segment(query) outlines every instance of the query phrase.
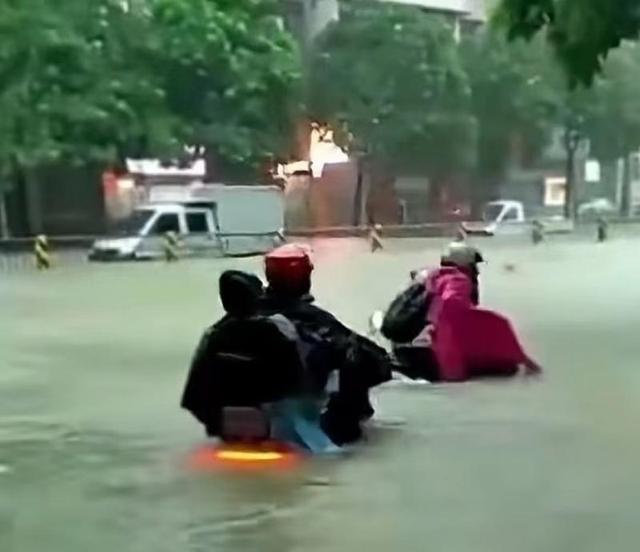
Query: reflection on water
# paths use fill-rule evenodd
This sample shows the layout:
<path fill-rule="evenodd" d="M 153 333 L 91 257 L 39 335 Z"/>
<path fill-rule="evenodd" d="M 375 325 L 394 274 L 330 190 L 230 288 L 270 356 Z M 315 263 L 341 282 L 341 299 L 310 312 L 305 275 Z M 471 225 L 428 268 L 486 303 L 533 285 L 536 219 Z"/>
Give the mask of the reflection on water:
<path fill-rule="evenodd" d="M 542 382 L 425 387 L 392 386 L 377 393 L 382 420 L 369 433 L 368 441 L 341 459 L 309 462 L 290 474 L 195 472 L 186 468 L 189 452 L 202 441 L 199 428 L 176 407 L 184 373 L 199 332 L 219 312 L 213 287 L 218 273 L 229 265 L 259 270 L 260 260 L 195 261 L 168 267 L 150 266 L 64 267 L 41 279 L 40 275 L 10 276 L 0 289 L 2 370 L 0 374 L 0 552 L 163 552 L 387 550 L 498 551 L 634 550 L 640 536 L 637 425 L 640 414 L 640 377 L 636 360 L 640 289 L 615 287 L 606 295 L 601 288 L 639 270 L 640 261 L 623 241 L 599 248 L 553 244 L 535 251 L 493 242 L 482 242 L 490 262 L 483 275 L 486 301 L 509 312 L 550 373 Z M 383 305 L 407 279 L 408 270 L 438 258 L 431 241 L 388 242 L 387 250 L 372 257 L 360 241 L 316 243 L 317 296 L 343 319 L 364 329 L 368 312 Z M 516 265 L 515 273 L 502 270 L 506 262 Z M 561 278 L 558 272 L 578 274 L 578 279 Z"/>

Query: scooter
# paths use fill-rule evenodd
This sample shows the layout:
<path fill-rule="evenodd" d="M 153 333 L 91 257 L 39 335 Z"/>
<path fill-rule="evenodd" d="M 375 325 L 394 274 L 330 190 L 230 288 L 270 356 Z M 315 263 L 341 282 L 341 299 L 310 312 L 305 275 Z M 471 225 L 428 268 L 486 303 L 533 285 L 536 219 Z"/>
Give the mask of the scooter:
<path fill-rule="evenodd" d="M 192 467 L 199 469 L 223 468 L 245 470 L 260 470 L 269 469 L 286 471 L 296 467 L 307 455 L 334 453 L 340 450 L 329 439 L 320 427 L 319 423 L 314 417 L 314 408 L 310 401 L 296 398 L 259 406 L 235 407 L 223 408 L 220 440 L 197 451 L 192 457 Z"/>
<path fill-rule="evenodd" d="M 330 455 L 340 453 L 341 449 L 334 444 L 321 428 L 319 419 L 322 408 L 322 401 L 319 397 L 299 396 L 285 399 L 277 402 L 255 406 L 228 406 L 223 409 L 219 442 L 209 445 L 198 451 L 193 458 L 193 467 L 203 469 L 220 467 L 238 469 L 292 469 L 307 455 Z M 327 392 L 332 391 L 337 384 L 336 377 L 332 375 L 327 386 Z"/>

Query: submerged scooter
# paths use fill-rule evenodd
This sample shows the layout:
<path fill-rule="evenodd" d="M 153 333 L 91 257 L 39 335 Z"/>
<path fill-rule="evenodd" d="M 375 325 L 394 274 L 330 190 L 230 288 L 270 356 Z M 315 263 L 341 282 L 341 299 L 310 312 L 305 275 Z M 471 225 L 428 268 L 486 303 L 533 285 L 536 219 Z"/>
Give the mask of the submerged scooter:
<path fill-rule="evenodd" d="M 200 469 L 223 468 L 246 470 L 260 470 L 264 469 L 287 470 L 294 468 L 308 455 L 335 453 L 341 450 L 333 444 L 321 429 L 319 423 L 315 418 L 314 409 L 308 400 L 298 399 L 287 399 L 277 403 L 259 406 L 227 407 L 223 408 L 221 429 L 219 441 L 200 450 L 193 456 L 193 466 Z"/>
<path fill-rule="evenodd" d="M 200 468 L 219 467 L 246 469 L 287 469 L 295 467 L 304 457 L 311 455 L 330 455 L 339 454 L 342 450 L 331 441 L 320 426 L 320 415 L 323 409 L 323 402 L 319 397 L 299 396 L 281 400 L 277 402 L 255 406 L 228 406 L 223 408 L 219 438 L 217 442 L 204 448 L 195 455 L 195 466 Z M 338 381 L 337 371 L 333 371 L 326 387 L 327 394 L 337 389 Z"/>

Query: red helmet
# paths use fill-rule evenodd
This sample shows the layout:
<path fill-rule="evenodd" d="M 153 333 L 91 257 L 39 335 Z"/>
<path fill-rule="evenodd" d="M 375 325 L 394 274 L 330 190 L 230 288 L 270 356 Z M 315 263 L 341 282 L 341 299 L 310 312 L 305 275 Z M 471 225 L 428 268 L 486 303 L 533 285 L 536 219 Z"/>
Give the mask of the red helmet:
<path fill-rule="evenodd" d="M 265 256 L 265 274 L 270 286 L 274 291 L 287 292 L 295 295 L 308 293 L 310 289 L 310 277 L 314 267 L 310 255 L 310 250 L 307 246 L 300 244 L 288 244 L 277 248 Z"/>

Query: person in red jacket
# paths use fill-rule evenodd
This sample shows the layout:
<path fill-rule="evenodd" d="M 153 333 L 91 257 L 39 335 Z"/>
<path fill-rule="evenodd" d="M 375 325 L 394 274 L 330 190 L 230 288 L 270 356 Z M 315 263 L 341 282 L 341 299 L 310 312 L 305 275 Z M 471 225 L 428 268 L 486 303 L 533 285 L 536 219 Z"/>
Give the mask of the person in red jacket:
<path fill-rule="evenodd" d="M 473 284 L 468 275 L 453 267 L 447 267 L 433 271 L 428 277 L 425 283 L 427 292 L 432 298 L 427 316 L 428 322 L 433 328 L 432 337 L 432 348 L 438 364 L 441 381 L 463 381 L 476 378 L 489 377 L 511 377 L 517 375 L 522 367 L 526 374 L 533 375 L 541 373 L 542 369 L 523 349 L 510 322 L 504 317 L 492 311 L 473 307 Z"/>

